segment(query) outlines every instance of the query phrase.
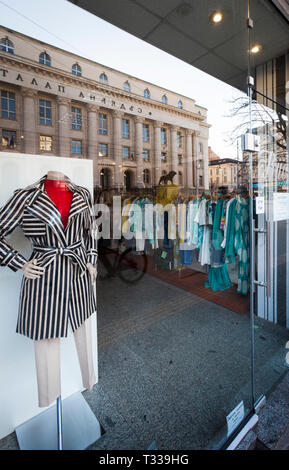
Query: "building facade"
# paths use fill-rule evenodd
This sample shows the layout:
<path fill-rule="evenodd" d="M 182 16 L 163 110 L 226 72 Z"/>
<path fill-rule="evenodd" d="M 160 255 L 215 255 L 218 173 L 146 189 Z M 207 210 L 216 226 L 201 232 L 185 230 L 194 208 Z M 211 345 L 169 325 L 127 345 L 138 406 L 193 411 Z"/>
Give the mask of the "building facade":
<path fill-rule="evenodd" d="M 17 151 L 29 154 L 40 154 L 93 159 L 94 165 L 94 182 L 96 187 L 139 188 L 156 186 L 161 176 L 171 171 L 175 172 L 174 182 L 183 188 L 209 188 L 208 161 L 208 147 L 209 125 L 207 121 L 207 110 L 191 99 L 44 43 L 0 26 L 0 87 L 1 99 L 0 118 L 1 150 Z"/>
<path fill-rule="evenodd" d="M 238 168 L 239 162 L 233 159 L 226 158 L 222 159 L 212 151 L 209 146 L 209 165 L 210 185 L 210 189 L 215 190 L 221 186 L 226 187 L 229 192 L 235 189 L 237 189 L 239 181 L 238 180 L 239 170 Z"/>

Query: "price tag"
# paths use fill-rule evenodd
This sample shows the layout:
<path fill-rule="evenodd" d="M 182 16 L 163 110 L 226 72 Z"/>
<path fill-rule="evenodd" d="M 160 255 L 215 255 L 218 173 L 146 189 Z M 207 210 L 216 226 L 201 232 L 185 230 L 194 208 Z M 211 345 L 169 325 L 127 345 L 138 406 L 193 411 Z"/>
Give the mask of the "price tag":
<path fill-rule="evenodd" d="M 167 255 L 167 252 L 163 251 L 161 255 L 162 258 L 165 259 L 166 259 Z"/>
<path fill-rule="evenodd" d="M 228 428 L 227 434 L 228 436 L 233 432 L 243 419 L 245 414 L 244 406 L 244 402 L 242 400 L 231 413 L 226 417 L 227 423 L 227 430 Z"/>
<path fill-rule="evenodd" d="M 121 253 L 125 251 L 126 249 L 127 248 L 123 245 L 120 245 L 120 248 L 119 249 Z"/>

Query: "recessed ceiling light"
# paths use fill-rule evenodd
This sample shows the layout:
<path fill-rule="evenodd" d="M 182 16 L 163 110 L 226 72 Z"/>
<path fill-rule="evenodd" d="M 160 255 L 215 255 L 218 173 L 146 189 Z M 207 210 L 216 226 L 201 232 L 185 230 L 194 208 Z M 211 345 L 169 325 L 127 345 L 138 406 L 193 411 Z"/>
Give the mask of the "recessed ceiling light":
<path fill-rule="evenodd" d="M 256 54 L 260 52 L 262 48 L 262 46 L 260 45 L 254 45 L 251 49 L 251 53 Z"/>
<path fill-rule="evenodd" d="M 211 22 L 215 23 L 213 24 L 218 24 L 222 22 L 224 14 L 220 11 L 215 11 L 211 14 L 210 18 Z"/>

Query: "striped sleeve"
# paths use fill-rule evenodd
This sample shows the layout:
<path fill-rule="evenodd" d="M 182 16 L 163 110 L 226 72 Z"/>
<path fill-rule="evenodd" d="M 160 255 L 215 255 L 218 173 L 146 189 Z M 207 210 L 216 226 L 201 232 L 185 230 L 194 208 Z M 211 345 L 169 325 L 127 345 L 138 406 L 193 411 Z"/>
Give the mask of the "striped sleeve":
<path fill-rule="evenodd" d="M 5 238 L 8 235 L 13 232 L 16 227 L 21 224 L 24 207 L 27 199 L 27 191 L 20 190 L 15 192 L 8 202 L 0 209 L 0 266 L 7 266 L 14 271 L 22 268 L 27 261 L 20 253 L 8 244 Z"/>
<path fill-rule="evenodd" d="M 86 194 L 89 209 L 88 214 L 87 224 L 86 239 L 87 262 L 92 264 L 92 265 L 96 266 L 97 262 L 97 254 L 98 256 L 97 247 L 97 225 L 94 219 L 94 215 L 91 196 L 87 189 Z"/>

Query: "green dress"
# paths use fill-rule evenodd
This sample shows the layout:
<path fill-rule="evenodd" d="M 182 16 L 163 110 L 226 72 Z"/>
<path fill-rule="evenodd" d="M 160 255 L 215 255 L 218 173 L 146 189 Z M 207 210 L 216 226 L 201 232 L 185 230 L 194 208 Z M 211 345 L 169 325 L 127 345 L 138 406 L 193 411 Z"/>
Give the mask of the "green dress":
<path fill-rule="evenodd" d="M 249 275 L 250 267 L 249 260 L 250 262 L 249 251 L 249 199 L 239 198 L 236 205 L 235 224 L 235 231 L 234 248 L 236 253 L 238 257 L 238 292 L 239 292 L 245 295 L 248 294 L 249 288 Z"/>

